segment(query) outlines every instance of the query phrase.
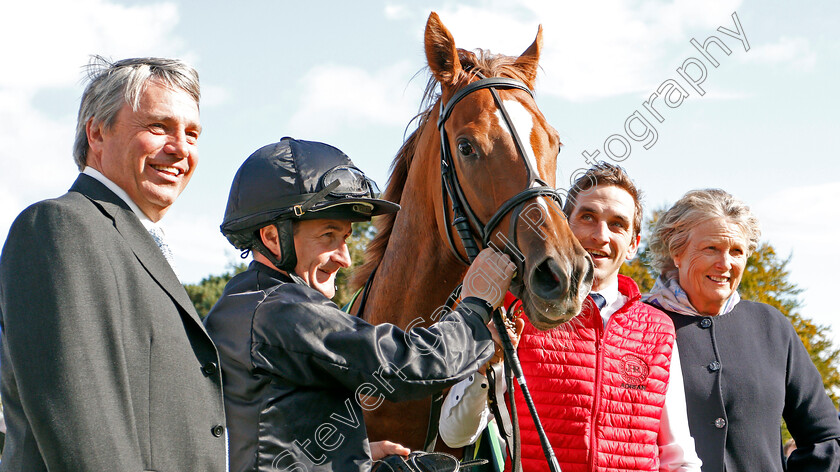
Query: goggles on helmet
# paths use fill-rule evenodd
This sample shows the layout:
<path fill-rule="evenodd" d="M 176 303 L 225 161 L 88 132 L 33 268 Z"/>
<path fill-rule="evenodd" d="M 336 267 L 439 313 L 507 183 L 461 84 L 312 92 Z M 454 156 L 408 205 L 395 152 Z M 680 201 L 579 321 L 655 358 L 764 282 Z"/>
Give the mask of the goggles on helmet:
<path fill-rule="evenodd" d="M 374 181 L 366 177 L 362 171 L 354 166 L 340 165 L 331 169 L 322 175 L 319 186 L 320 190 L 305 202 L 292 208 L 295 216 L 300 217 L 315 205 L 325 200 L 329 201 L 328 196 L 336 199 L 361 198 L 369 198 L 374 199 L 379 196 L 379 190 Z"/>
<path fill-rule="evenodd" d="M 335 198 L 360 197 L 376 198 L 379 194 L 379 190 L 374 181 L 370 179 L 360 170 L 354 166 L 340 165 L 329 170 L 322 176 L 320 185 L 321 189 L 325 189 L 331 186 L 335 181 L 339 184 L 327 194 Z"/>

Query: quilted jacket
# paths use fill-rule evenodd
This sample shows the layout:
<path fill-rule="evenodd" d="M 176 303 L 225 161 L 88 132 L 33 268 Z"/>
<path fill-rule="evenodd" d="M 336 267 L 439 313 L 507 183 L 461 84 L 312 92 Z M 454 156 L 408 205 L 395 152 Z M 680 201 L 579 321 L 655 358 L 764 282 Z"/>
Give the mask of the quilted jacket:
<path fill-rule="evenodd" d="M 669 377 L 669 370 L 676 332 L 671 321 L 664 313 L 641 302 L 638 287 L 632 279 L 619 275 L 619 291 L 628 298 L 627 303 L 609 318 L 605 329 L 597 306 L 588 299 L 583 312 L 569 323 L 547 332 L 540 332 L 527 322 L 518 348 L 518 354 L 542 423 L 564 472 L 593 471 L 659 471 L 657 438 Z M 520 390 L 516 390 L 521 433 L 523 470 L 531 471 L 548 470 L 539 439 Z M 572 323 L 577 325 L 575 330 L 568 329 Z"/>

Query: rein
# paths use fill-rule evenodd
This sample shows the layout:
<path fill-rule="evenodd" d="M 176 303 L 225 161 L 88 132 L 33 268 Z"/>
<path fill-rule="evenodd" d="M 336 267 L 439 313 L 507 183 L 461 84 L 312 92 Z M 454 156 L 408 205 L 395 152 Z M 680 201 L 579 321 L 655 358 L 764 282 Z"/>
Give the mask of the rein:
<path fill-rule="evenodd" d="M 542 196 L 553 198 L 562 208 L 562 199 L 555 189 L 542 180 L 527 158 L 523 145 L 496 89 L 517 89 L 525 91 L 533 98 L 533 92 L 523 83 L 514 79 L 498 77 L 485 78 L 477 73 L 480 79 L 467 85 L 453 95 L 441 110 L 437 125 L 440 135 L 441 170 L 443 203 L 443 214 L 448 246 L 457 259 L 468 266 L 479 253 L 477 238 L 485 248 L 490 245 L 493 232 L 505 216 L 512 214 L 507 240 L 514 247 L 505 246 L 504 250 L 516 265 L 519 274 L 524 274 L 524 262 L 518 249 L 516 223 L 526 201 Z M 523 159 L 528 175 L 527 187 L 503 203 L 485 224 L 475 213 L 467 200 L 460 183 L 449 146 L 445 124 L 458 102 L 471 93 L 483 89 L 489 90 L 514 140 L 518 153 Z M 503 342 L 504 350 L 505 375 L 510 399 L 511 418 L 513 423 L 513 441 L 508 442 L 515 472 L 521 470 L 518 417 L 515 404 L 513 378 L 515 377 L 522 391 L 540 438 L 543 450 L 551 472 L 561 472 L 550 443 L 539 419 L 533 400 L 527 387 L 518 357 L 507 332 L 501 311 L 497 308 L 491 316 Z M 434 450 L 443 395 L 433 395 L 424 450 L 430 452 Z M 361 290 L 360 306 L 356 316 L 362 316 L 375 273 L 374 269 Z M 456 249 L 450 226 L 456 230 L 466 253 L 466 258 Z M 460 289 L 460 284 L 447 300 L 447 307 L 451 309 Z M 447 201 L 451 202 L 452 219 L 446 209 Z M 514 248 L 519 254 L 510 254 Z M 499 417 L 499 425 L 505 422 Z"/>
<path fill-rule="evenodd" d="M 552 197 L 562 206 L 562 201 L 558 193 L 541 179 L 527 158 L 523 145 L 496 89 L 519 89 L 525 91 L 533 98 L 533 92 L 523 83 L 513 79 L 496 77 L 486 78 L 479 75 L 480 79 L 469 84 L 452 96 L 441 110 L 437 125 L 440 133 L 441 151 L 441 167 L 445 230 L 450 249 L 460 261 L 469 265 L 480 252 L 474 237 L 475 232 L 483 246 L 488 247 L 494 229 L 509 212 L 511 216 L 508 239 L 519 254 L 516 235 L 516 222 L 526 201 L 539 196 Z M 458 102 L 471 93 L 483 89 L 489 90 L 514 140 L 518 153 L 522 157 L 528 173 L 528 183 L 526 188 L 503 203 L 484 225 L 469 205 L 459 181 L 449 145 L 445 124 Z M 532 398 L 528 389 L 518 357 L 507 332 L 501 311 L 497 308 L 491 316 L 503 342 L 506 379 L 511 405 L 511 418 L 513 422 L 513 446 L 511 450 L 511 460 L 515 471 L 521 470 L 519 428 L 512 381 L 514 376 L 519 384 L 538 433 L 550 470 L 561 472 L 552 447 L 542 426 Z M 467 255 L 467 260 L 457 251 L 449 228 L 450 224 L 457 232 Z M 524 274 L 523 262 L 518 255 L 508 254 L 515 263 L 520 274 Z M 431 418 L 426 442 L 432 433 L 432 419 L 437 426 L 439 418 Z M 451 202 L 452 222 L 445 207 L 447 199 Z M 512 250 L 506 245 L 505 252 Z"/>

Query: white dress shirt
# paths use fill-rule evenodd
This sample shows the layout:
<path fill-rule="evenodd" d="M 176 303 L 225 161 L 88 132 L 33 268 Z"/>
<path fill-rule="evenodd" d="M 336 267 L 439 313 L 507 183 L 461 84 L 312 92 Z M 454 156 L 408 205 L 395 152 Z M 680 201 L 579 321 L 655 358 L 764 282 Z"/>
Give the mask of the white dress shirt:
<path fill-rule="evenodd" d="M 124 190 L 97 170 L 87 165 L 81 172 L 95 179 L 104 185 L 124 201 L 135 214 L 143 225 L 148 231 L 157 231 L 158 237 L 165 238 L 165 230 L 159 222 L 153 222 L 136 204 Z M 177 271 L 172 261 L 167 257 L 168 262 L 177 276 Z"/>
<path fill-rule="evenodd" d="M 683 379 L 676 342 L 674 342 L 671 360 L 670 375 L 665 397 L 658 436 L 660 471 L 675 472 L 700 472 L 701 461 L 696 453 L 694 441 L 689 432 Z M 485 376 L 477 372 L 452 387 L 442 405 L 439 432 L 442 439 L 449 447 L 462 447 L 475 442 L 493 417 L 487 404 L 487 394 L 488 382 Z M 627 297 L 619 293 L 617 280 L 614 285 L 608 286 L 597 292 L 605 298 L 606 304 L 600 312 L 605 327 L 611 316 L 627 303 Z"/>

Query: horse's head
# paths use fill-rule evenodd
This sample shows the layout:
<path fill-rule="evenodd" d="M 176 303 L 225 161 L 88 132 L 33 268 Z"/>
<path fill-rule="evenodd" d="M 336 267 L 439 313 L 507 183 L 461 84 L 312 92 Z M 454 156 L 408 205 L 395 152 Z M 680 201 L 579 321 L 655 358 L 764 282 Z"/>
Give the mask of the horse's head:
<path fill-rule="evenodd" d="M 492 56 L 480 51 L 480 55 L 457 49 L 452 36 L 434 12 L 428 19 L 425 35 L 425 49 L 429 67 L 441 90 L 437 111 L 445 110 L 445 117 L 440 125 L 444 164 L 454 176 L 450 183 L 449 196 L 444 189 L 437 220 L 440 235 L 463 259 L 466 251 L 449 223 L 453 217 L 449 202 L 462 196 L 465 218 L 473 235 L 483 242 L 505 250 L 520 267 L 511 289 L 523 302 L 532 324 L 539 329 L 549 329 L 569 320 L 578 313 L 592 283 L 593 272 L 591 260 L 572 234 L 558 200 L 552 193 L 555 183 L 556 159 L 561 144 L 557 132 L 549 125 L 530 94 L 535 81 L 542 39 L 541 27 L 533 44 L 520 57 Z M 502 80 L 486 87 L 476 83 L 482 76 L 514 79 L 520 83 Z"/>

